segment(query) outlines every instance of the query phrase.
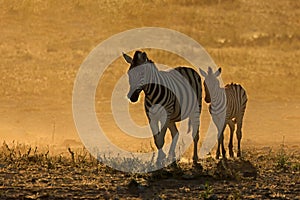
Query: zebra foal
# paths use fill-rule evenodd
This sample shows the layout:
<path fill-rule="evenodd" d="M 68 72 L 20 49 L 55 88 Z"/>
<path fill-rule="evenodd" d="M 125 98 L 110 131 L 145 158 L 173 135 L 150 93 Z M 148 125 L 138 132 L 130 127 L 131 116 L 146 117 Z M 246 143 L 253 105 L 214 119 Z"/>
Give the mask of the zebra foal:
<path fill-rule="evenodd" d="M 223 88 L 220 87 L 219 79 L 218 81 L 217 77 L 221 74 L 221 67 L 215 72 L 213 72 L 211 67 L 208 67 L 208 73 L 199 68 L 201 75 L 205 77 L 204 83 L 205 91 L 205 102 L 210 103 L 209 110 L 213 120 L 218 130 L 218 146 L 216 154 L 216 158 L 218 159 L 220 155 L 220 145 L 222 148 L 222 152 L 223 158 L 226 158 L 226 152 L 224 146 L 224 129 L 228 123 L 230 130 L 230 140 L 228 145 L 230 157 L 234 157 L 233 148 L 233 135 L 235 128 L 235 124 L 237 124 L 237 128 L 236 133 L 238 142 L 238 146 L 237 157 L 241 156 L 240 144 L 242 136 L 242 124 L 247 102 L 247 97 L 246 92 L 242 86 L 238 84 L 228 84 Z"/>
<path fill-rule="evenodd" d="M 157 162 L 163 161 L 166 156 L 162 149 L 164 144 L 164 140 L 167 128 L 171 131 L 172 141 L 171 146 L 169 151 L 168 158 L 172 159 L 176 158 L 175 152 L 175 148 L 178 138 L 178 131 L 175 123 L 183 120 L 189 117 L 189 125 L 192 129 L 192 133 L 194 145 L 193 161 L 196 165 L 198 160 L 197 149 L 197 145 L 199 138 L 200 115 L 202 103 L 202 91 L 201 78 L 195 70 L 185 67 L 180 67 L 167 71 L 160 71 L 151 60 L 149 60 L 145 52 L 136 51 L 133 58 L 123 53 L 123 57 L 130 66 L 128 72 L 130 88 L 127 96 L 131 102 L 137 102 L 140 92 L 143 91 L 145 95 L 144 105 L 146 114 L 153 134 L 155 144 L 158 150 L 158 155 Z"/>

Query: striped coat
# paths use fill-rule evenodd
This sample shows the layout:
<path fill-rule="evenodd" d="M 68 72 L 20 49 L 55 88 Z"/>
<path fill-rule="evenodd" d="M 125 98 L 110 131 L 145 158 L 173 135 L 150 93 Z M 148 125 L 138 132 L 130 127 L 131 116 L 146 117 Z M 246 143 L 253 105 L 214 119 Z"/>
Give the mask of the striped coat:
<path fill-rule="evenodd" d="M 220 154 L 220 145 L 222 148 L 222 154 L 225 159 L 226 155 L 226 152 L 224 148 L 224 144 L 223 140 L 224 136 L 224 130 L 227 124 L 229 126 L 230 130 L 229 153 L 232 158 L 233 156 L 233 135 L 235 128 L 235 124 L 237 125 L 237 129 L 236 133 L 238 142 L 238 148 L 237 157 L 241 156 L 240 144 L 242 136 L 242 125 L 247 102 L 248 101 L 247 97 L 246 92 L 242 86 L 238 84 L 230 83 L 232 84 L 227 84 L 224 88 L 220 88 L 218 79 L 217 78 L 221 72 L 221 68 L 219 68 L 214 74 L 209 66 L 207 73 L 201 69 L 199 69 L 201 74 L 205 77 L 204 83 L 205 91 L 205 99 L 206 103 L 210 103 L 209 108 L 210 113 L 212 116 L 213 120 L 217 127 L 218 131 L 218 147 L 216 155 L 216 158 L 219 158 Z"/>
<path fill-rule="evenodd" d="M 169 128 L 173 139 L 169 153 L 169 157 L 175 157 L 176 136 L 178 132 L 175 122 L 181 121 L 189 117 L 189 123 L 192 128 L 192 133 L 194 140 L 194 154 L 193 158 L 195 165 L 198 159 L 197 150 L 197 145 L 199 138 L 199 133 L 200 115 L 202 103 L 202 93 L 201 78 L 195 70 L 185 67 L 180 67 L 167 71 L 160 71 L 151 60 L 149 60 L 145 52 L 136 51 L 133 58 L 123 53 L 124 59 L 131 65 L 128 71 L 130 90 L 127 96 L 133 102 L 137 101 L 141 91 L 145 92 L 145 100 L 144 104 L 146 112 L 154 138 L 155 144 L 159 150 L 158 161 L 164 159 L 165 155 L 162 150 L 164 143 L 164 139 L 167 128 Z M 160 122 L 161 127 L 158 126 Z"/>

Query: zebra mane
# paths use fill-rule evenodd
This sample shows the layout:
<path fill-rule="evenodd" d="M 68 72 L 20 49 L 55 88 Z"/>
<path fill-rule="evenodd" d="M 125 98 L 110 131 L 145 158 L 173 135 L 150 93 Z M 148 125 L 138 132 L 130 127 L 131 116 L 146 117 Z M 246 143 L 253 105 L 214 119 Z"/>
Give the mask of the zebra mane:
<path fill-rule="evenodd" d="M 213 72 L 211 67 L 208 67 L 208 74 L 212 74 Z"/>
<path fill-rule="evenodd" d="M 142 65 L 150 65 L 147 67 L 152 67 L 156 69 L 157 70 L 158 70 L 157 66 L 155 64 L 152 60 L 148 60 L 147 62 Z"/>
<path fill-rule="evenodd" d="M 234 82 L 230 83 L 229 83 L 225 85 L 225 88 L 234 87 L 240 87 L 240 84 L 236 83 L 232 83 Z"/>
<path fill-rule="evenodd" d="M 150 63 L 154 63 L 152 60 L 148 59 L 147 62 Z"/>

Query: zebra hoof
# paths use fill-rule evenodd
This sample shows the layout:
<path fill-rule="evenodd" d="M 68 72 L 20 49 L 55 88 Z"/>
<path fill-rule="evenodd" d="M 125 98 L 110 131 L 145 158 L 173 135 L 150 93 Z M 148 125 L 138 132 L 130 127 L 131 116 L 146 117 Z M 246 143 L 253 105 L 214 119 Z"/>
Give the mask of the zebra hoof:
<path fill-rule="evenodd" d="M 173 162 L 169 165 L 170 167 L 175 169 L 179 168 L 179 167 L 176 161 Z"/>
<path fill-rule="evenodd" d="M 166 154 L 161 150 L 158 151 L 158 156 L 156 161 L 156 165 L 161 167 L 165 167 L 166 163 Z"/>
<path fill-rule="evenodd" d="M 226 158 L 226 151 L 223 151 L 222 153 L 222 157 L 225 158 Z"/>
<path fill-rule="evenodd" d="M 174 164 L 173 163 L 177 163 L 176 157 L 170 157 L 168 156 L 166 160 L 167 163 L 171 163 L 170 165 Z"/>
<path fill-rule="evenodd" d="M 194 156 L 193 157 L 193 163 L 197 163 L 198 161 L 198 156 L 196 155 Z"/>
<path fill-rule="evenodd" d="M 159 160 L 159 158 L 156 162 L 156 166 L 160 168 L 166 167 L 167 165 L 165 160 Z"/>
<path fill-rule="evenodd" d="M 193 162 L 193 167 L 199 170 L 203 170 L 203 168 L 201 164 L 197 162 Z"/>

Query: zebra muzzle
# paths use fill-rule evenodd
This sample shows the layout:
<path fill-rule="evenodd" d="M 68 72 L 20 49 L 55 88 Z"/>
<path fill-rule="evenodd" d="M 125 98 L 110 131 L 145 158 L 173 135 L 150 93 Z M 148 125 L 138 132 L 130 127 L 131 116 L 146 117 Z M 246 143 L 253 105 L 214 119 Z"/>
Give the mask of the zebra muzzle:
<path fill-rule="evenodd" d="M 137 102 L 137 101 L 139 97 L 139 95 L 141 91 L 141 89 L 137 89 L 132 92 L 132 90 L 129 91 L 128 96 L 127 94 L 128 100 L 129 98 L 131 102 Z"/>

